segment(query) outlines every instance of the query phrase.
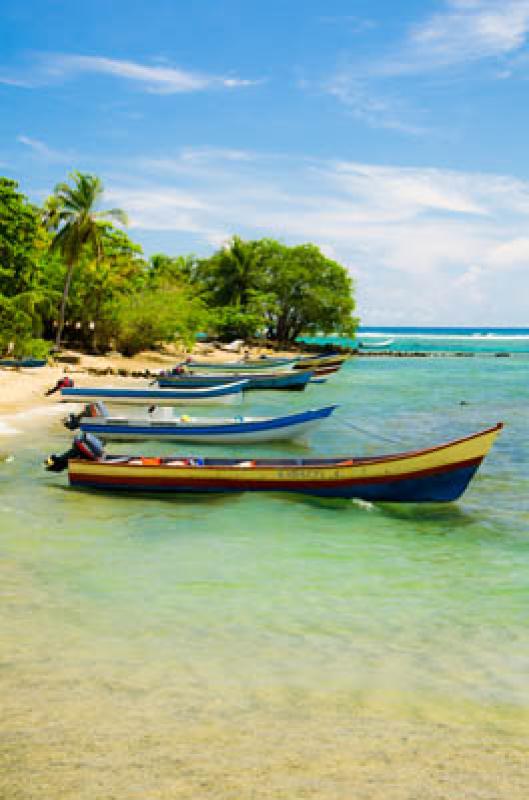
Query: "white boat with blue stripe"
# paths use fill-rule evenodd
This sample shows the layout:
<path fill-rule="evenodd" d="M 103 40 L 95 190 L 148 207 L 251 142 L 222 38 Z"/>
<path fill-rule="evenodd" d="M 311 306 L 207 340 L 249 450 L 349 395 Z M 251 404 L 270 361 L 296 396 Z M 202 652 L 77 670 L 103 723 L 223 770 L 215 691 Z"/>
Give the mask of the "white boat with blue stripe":
<path fill-rule="evenodd" d="M 334 412 L 337 406 L 333 405 L 316 409 L 306 410 L 282 416 L 268 417 L 255 417 L 237 416 L 230 418 L 216 418 L 181 416 L 171 416 L 168 409 L 154 409 L 149 413 L 140 417 L 127 417 L 111 416 L 102 402 L 88 405 L 80 415 L 71 415 L 64 423 L 70 429 L 80 428 L 83 432 L 93 434 L 102 439 L 122 441 L 155 439 L 165 441 L 185 441 L 197 443 L 222 444 L 280 441 L 299 438 L 310 433 Z"/>
<path fill-rule="evenodd" d="M 118 388 L 110 387 L 106 388 L 90 387 L 66 388 L 61 389 L 61 400 L 69 402 L 88 402 L 100 400 L 119 405 L 154 405 L 164 407 L 182 405 L 229 403 L 236 403 L 242 401 L 242 393 L 248 383 L 247 379 L 232 383 L 214 386 L 193 388 L 187 387 L 159 388 L 146 387 L 142 389 L 130 388 Z"/>

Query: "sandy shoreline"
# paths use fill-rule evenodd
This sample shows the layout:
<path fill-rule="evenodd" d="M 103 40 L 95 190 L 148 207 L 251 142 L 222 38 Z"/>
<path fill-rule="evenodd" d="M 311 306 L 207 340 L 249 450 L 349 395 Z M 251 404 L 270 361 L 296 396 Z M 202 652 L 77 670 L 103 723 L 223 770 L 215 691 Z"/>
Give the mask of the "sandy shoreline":
<path fill-rule="evenodd" d="M 94 356 L 71 352 L 72 357 L 80 362 L 75 364 L 57 363 L 38 368 L 16 369 L 0 368 L 0 436 L 13 435 L 30 426 L 41 417 L 65 414 L 65 406 L 58 401 L 58 393 L 47 397 L 45 392 L 65 374 L 71 375 L 77 385 L 106 386 L 131 385 L 131 381 L 147 382 L 149 376 L 171 367 L 187 356 L 177 350 L 173 352 L 143 352 L 132 358 L 127 358 L 117 353 L 103 356 Z M 241 359 L 241 354 L 198 345 L 193 356 L 220 363 Z M 261 348 L 248 348 L 253 358 L 266 352 Z M 294 355 L 286 352 L 276 355 Z"/>

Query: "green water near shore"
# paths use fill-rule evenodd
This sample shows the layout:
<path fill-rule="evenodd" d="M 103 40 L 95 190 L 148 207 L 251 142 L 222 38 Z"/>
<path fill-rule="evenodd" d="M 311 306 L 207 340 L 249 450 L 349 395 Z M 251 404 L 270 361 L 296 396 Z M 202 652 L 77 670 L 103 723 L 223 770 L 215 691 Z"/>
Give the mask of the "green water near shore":
<path fill-rule="evenodd" d="M 44 455 L 67 447 L 69 438 L 58 422 L 47 421 L 14 439 L 3 438 L 0 450 L 14 452 L 15 460 L 0 465 L 0 594 L 2 598 L 0 680 L 2 702 L 0 788 L 6 798 L 61 797 L 350 797 L 351 780 L 369 797 L 454 797 L 441 792 L 431 749 L 467 777 L 468 797 L 527 797 L 529 781 L 525 768 L 529 714 L 529 631 L 529 480 L 527 476 L 529 407 L 527 364 L 524 360 L 355 360 L 324 386 L 311 386 L 304 394 L 249 394 L 243 413 L 342 403 L 334 418 L 304 445 L 259 447 L 258 453 L 372 453 L 419 446 L 466 434 L 502 419 L 507 427 L 462 501 L 449 506 L 379 506 L 293 497 L 248 495 L 206 498 L 152 499 L 79 493 L 67 488 L 65 476 L 50 475 L 40 468 Z M 149 444 L 149 453 L 176 452 L 177 446 Z M 423 778 L 416 796 L 409 788 L 422 768 Z M 485 791 L 479 774 L 496 776 Z"/>

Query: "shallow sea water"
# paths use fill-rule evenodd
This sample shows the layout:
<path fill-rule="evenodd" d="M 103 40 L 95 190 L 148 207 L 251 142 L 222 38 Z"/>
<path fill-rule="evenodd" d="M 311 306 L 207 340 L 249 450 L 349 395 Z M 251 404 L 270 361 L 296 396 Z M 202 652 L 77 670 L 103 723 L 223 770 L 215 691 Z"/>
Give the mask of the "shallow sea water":
<path fill-rule="evenodd" d="M 382 453 L 440 442 L 504 420 L 507 427 L 461 502 L 444 506 L 376 505 L 276 495 L 163 498 L 119 497 L 69 490 L 65 476 L 50 475 L 40 467 L 45 454 L 66 449 L 70 437 L 57 421 L 46 417 L 17 437 L 2 437 L 0 451 L 15 458 L 0 464 L 0 796 L 7 800 L 141 798 L 526 798 L 529 794 L 528 750 L 529 736 L 529 479 L 527 475 L 529 406 L 528 359 L 356 359 L 324 386 L 311 385 L 305 393 L 254 393 L 238 411 L 250 414 L 340 402 L 340 410 L 306 444 L 260 447 L 258 453 Z M 177 452 L 179 446 L 150 444 L 141 448 L 148 453 Z M 124 452 L 139 446 L 119 444 L 107 449 Z"/>

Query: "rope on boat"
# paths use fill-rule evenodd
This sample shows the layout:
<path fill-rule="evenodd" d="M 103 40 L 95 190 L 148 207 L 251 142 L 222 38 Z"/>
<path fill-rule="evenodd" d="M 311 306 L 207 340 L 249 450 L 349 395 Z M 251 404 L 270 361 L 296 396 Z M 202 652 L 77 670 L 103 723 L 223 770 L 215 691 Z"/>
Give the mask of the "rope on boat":
<path fill-rule="evenodd" d="M 354 430 L 372 438 L 389 443 L 402 447 L 407 446 L 400 440 L 389 437 L 384 436 L 373 432 L 369 430 L 345 421 L 346 420 L 341 419 L 337 421 L 344 426 L 350 429 Z"/>

